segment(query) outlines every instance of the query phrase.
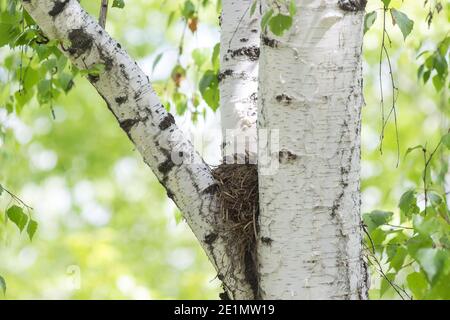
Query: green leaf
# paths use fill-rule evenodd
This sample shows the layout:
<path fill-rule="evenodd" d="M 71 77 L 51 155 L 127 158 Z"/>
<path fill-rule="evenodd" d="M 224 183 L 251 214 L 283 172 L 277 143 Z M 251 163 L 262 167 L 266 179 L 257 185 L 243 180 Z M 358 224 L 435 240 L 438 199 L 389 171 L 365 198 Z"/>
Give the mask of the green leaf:
<path fill-rule="evenodd" d="M 62 89 L 67 93 L 72 88 L 74 83 L 73 81 L 73 77 L 71 74 L 65 73 L 60 73 L 58 77 L 58 83 L 60 88 Z"/>
<path fill-rule="evenodd" d="M 414 215 L 413 220 L 413 225 L 415 230 L 420 234 L 426 236 L 430 236 L 434 233 L 439 229 L 439 223 L 435 216 L 429 214 L 424 217 L 420 215 Z"/>
<path fill-rule="evenodd" d="M 437 207 L 444 202 L 443 197 L 438 193 L 433 191 L 429 191 L 428 193 L 428 197 L 430 201 L 433 206 Z"/>
<path fill-rule="evenodd" d="M 7 290 L 6 283 L 6 282 L 2 276 L 0 274 L 0 290 L 4 293 L 2 294 L 6 294 L 6 288 Z"/>
<path fill-rule="evenodd" d="M 205 102 L 210 106 L 213 111 L 216 111 L 219 105 L 219 101 L 220 97 L 219 95 L 218 80 L 217 74 L 212 70 L 207 70 L 200 81 L 199 85 L 199 89 Z"/>
<path fill-rule="evenodd" d="M 444 86 L 444 84 L 442 80 L 440 75 L 438 74 L 436 74 L 432 79 L 433 86 L 435 87 L 435 90 L 439 92 Z"/>
<path fill-rule="evenodd" d="M 389 221 L 393 214 L 392 212 L 383 211 L 379 210 L 375 210 L 369 213 L 365 213 L 363 216 L 363 220 L 366 225 L 367 225 L 369 232 L 386 223 Z"/>
<path fill-rule="evenodd" d="M 18 227 L 20 231 L 22 231 L 27 223 L 28 219 L 28 216 L 24 213 L 22 208 L 15 205 L 12 205 L 6 212 L 7 217 Z"/>
<path fill-rule="evenodd" d="M 428 284 L 427 280 L 425 276 L 422 272 L 413 272 L 407 276 L 407 283 L 409 288 L 412 292 L 414 296 L 415 299 L 419 299 L 423 298 L 426 293 L 428 289 Z"/>
<path fill-rule="evenodd" d="M 287 15 L 284 15 L 280 13 L 272 17 L 269 21 L 269 25 L 271 32 L 278 36 L 281 36 L 285 31 L 289 29 L 292 25 L 293 20 L 291 16 Z"/>
<path fill-rule="evenodd" d="M 27 233 L 30 239 L 31 242 L 36 232 L 38 225 L 38 224 L 35 220 L 31 219 L 30 220 L 27 227 Z"/>
<path fill-rule="evenodd" d="M 217 72 L 219 71 L 220 67 L 220 43 L 217 43 L 214 47 L 212 57 L 211 59 L 214 71 Z"/>
<path fill-rule="evenodd" d="M 161 53 L 157 55 L 152 65 L 152 72 L 153 72 L 163 56 L 164 53 Z"/>
<path fill-rule="evenodd" d="M 112 7 L 123 8 L 124 8 L 125 4 L 124 0 L 114 0 L 112 6 Z"/>
<path fill-rule="evenodd" d="M 191 18 L 194 14 L 196 10 L 194 4 L 189 0 L 184 3 L 184 6 L 182 10 L 182 16 L 186 19 L 187 19 Z"/>
<path fill-rule="evenodd" d="M 257 4 L 258 2 L 259 1 L 255 0 L 254 1 L 251 7 L 250 12 L 250 16 L 253 16 L 254 12 L 255 14 Z"/>
<path fill-rule="evenodd" d="M 411 19 L 410 20 L 406 14 L 398 10 L 392 8 L 390 11 L 393 19 L 394 23 L 398 25 L 403 35 L 404 39 L 410 34 L 413 28 L 414 24 L 414 23 Z"/>
<path fill-rule="evenodd" d="M 423 75 L 423 79 L 424 83 L 427 83 L 429 79 L 431 74 L 431 70 L 426 70 L 428 71 L 425 71 Z"/>
<path fill-rule="evenodd" d="M 438 53 L 434 55 L 434 67 L 440 77 L 445 77 L 445 76 L 448 72 L 448 65 L 444 55 L 438 54 Z"/>
<path fill-rule="evenodd" d="M 443 145 L 445 145 L 450 151 L 450 132 L 446 134 L 442 137 L 441 141 Z"/>
<path fill-rule="evenodd" d="M 289 6 L 289 12 L 291 17 L 294 17 L 297 11 L 297 7 L 295 1 L 296 0 L 291 0 Z"/>
<path fill-rule="evenodd" d="M 187 98 L 185 94 L 178 92 L 176 92 L 173 97 L 174 103 L 175 103 L 176 111 L 177 114 L 180 115 L 184 114 L 187 109 Z"/>
<path fill-rule="evenodd" d="M 408 155 L 408 154 L 417 149 L 423 149 L 425 148 L 421 145 L 416 145 L 416 146 L 408 148 L 406 152 L 405 153 L 405 157 L 404 155 L 405 159 Z"/>
<path fill-rule="evenodd" d="M 392 0 L 382 0 L 383 3 L 385 8 L 387 8 L 389 5 L 391 1 Z"/>
<path fill-rule="evenodd" d="M 446 260 L 446 255 L 444 250 L 432 248 L 419 249 L 416 254 L 416 258 L 419 263 L 427 276 L 428 281 L 433 285 L 436 281 L 443 270 Z"/>
<path fill-rule="evenodd" d="M 365 15 L 364 24 L 364 34 L 372 27 L 375 22 L 377 18 L 377 12 L 375 11 L 371 11 L 373 12 L 370 12 Z"/>
<path fill-rule="evenodd" d="M 261 29 L 264 29 L 267 25 L 274 12 L 273 9 L 271 9 L 267 11 L 263 16 L 261 20 Z"/>
<path fill-rule="evenodd" d="M 177 225 L 183 221 L 183 217 L 180 211 L 181 210 L 176 209 L 174 215 L 175 213 L 175 219 L 176 225 Z"/>
<path fill-rule="evenodd" d="M 401 246 L 397 246 L 395 253 L 390 260 L 390 266 L 395 270 L 398 272 L 402 267 L 405 259 L 407 255 L 407 249 Z"/>
<path fill-rule="evenodd" d="M 382 279 L 380 289 L 380 297 L 382 297 L 391 286 L 390 282 L 393 282 L 395 278 L 396 274 L 394 273 L 387 273 L 386 275 L 386 279 L 384 276 Z"/>
<path fill-rule="evenodd" d="M 400 209 L 407 217 L 414 213 L 418 212 L 417 202 L 416 193 L 414 190 L 407 190 L 401 197 L 398 206 Z"/>

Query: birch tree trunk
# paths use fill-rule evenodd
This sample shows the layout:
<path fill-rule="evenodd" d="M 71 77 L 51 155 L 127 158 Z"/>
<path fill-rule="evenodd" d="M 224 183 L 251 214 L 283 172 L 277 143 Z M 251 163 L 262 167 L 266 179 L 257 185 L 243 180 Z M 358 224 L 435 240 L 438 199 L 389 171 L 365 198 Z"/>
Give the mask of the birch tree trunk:
<path fill-rule="evenodd" d="M 249 163 L 256 164 L 257 148 L 257 129 L 256 131 L 258 72 L 259 46 L 260 41 L 259 12 L 252 14 L 250 9 L 254 0 L 223 0 L 221 19 L 221 40 L 220 45 L 221 69 L 219 74 L 221 123 L 223 140 L 222 148 L 223 164 L 242 164 Z M 230 248 L 227 253 L 232 264 L 229 269 L 234 273 L 235 282 L 239 290 L 235 292 L 233 299 L 254 299 L 257 285 L 253 284 L 254 275 L 250 276 L 249 273 L 254 273 L 236 253 L 236 243 L 232 239 L 229 244 L 235 248 Z"/>
<path fill-rule="evenodd" d="M 89 70 L 99 63 L 106 67 L 99 75 L 89 75 L 88 79 L 105 101 L 109 109 L 113 113 L 122 129 L 128 136 L 161 183 L 166 188 L 168 197 L 175 202 L 217 271 L 218 277 L 223 283 L 229 296 L 233 298 L 246 297 L 240 294 L 246 290 L 240 288 L 241 280 L 228 270 L 232 263 L 226 249 L 227 244 L 220 232 L 221 221 L 218 217 L 218 206 L 216 194 L 216 182 L 209 167 L 194 149 L 191 143 L 177 126 L 174 118 L 164 107 L 155 93 L 148 78 L 133 59 L 124 51 L 120 44 L 113 40 L 99 24 L 87 13 L 82 8 L 77 0 L 22 0 L 23 5 L 49 39 L 59 40 L 61 49 L 74 65 L 83 70 Z"/>
<path fill-rule="evenodd" d="M 259 102 L 258 127 L 260 133 L 279 136 L 278 144 L 262 143 L 259 150 L 259 160 L 270 156 L 274 170 L 267 170 L 266 163 L 259 161 L 260 233 L 258 248 L 260 296 L 264 299 L 365 299 L 367 295 L 367 273 L 362 257 L 362 244 L 360 210 L 360 138 L 361 108 L 363 103 L 361 66 L 362 32 L 365 1 L 309 0 L 295 0 L 297 11 L 292 27 L 279 38 L 267 31 L 262 36 L 259 81 Z M 272 0 L 263 0 L 265 7 L 271 6 Z"/>
<path fill-rule="evenodd" d="M 223 0 L 221 22 L 221 71 L 219 76 L 220 86 L 220 105 L 223 140 L 222 153 L 226 163 L 256 163 L 257 147 L 257 132 L 256 128 L 257 110 L 258 67 L 260 36 L 260 17 L 258 9 L 251 16 L 251 7 L 254 0 Z"/>

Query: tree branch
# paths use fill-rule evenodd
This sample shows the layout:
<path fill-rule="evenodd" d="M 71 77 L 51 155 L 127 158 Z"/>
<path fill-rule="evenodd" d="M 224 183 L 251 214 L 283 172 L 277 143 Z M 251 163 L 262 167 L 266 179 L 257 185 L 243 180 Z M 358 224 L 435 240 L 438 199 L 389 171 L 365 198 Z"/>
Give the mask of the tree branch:
<path fill-rule="evenodd" d="M 223 281 L 230 296 L 235 298 L 240 297 L 234 276 L 228 272 L 229 259 L 226 255 L 226 245 L 218 230 L 219 219 L 217 213 L 216 184 L 209 167 L 194 149 L 191 142 L 175 123 L 174 117 L 167 112 L 154 91 L 148 78 L 133 59 L 105 31 L 80 5 L 77 0 L 22 0 L 24 7 L 33 18 L 49 39 L 58 39 L 61 44 L 60 48 L 77 68 L 88 70 L 98 64 L 104 64 L 104 71 L 100 74 L 87 77 L 103 98 L 120 125 L 141 154 L 145 161 L 165 188 L 169 197 L 176 203 L 193 232 L 199 241 L 218 272 L 218 278 Z"/>

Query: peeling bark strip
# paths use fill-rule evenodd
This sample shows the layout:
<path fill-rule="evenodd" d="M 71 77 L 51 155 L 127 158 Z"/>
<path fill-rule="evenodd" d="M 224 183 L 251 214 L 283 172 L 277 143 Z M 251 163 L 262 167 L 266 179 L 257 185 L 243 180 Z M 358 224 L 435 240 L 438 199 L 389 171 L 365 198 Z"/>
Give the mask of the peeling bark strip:
<path fill-rule="evenodd" d="M 276 150 L 269 149 L 270 145 L 262 145 L 259 150 L 259 160 L 267 154 L 278 154 L 279 166 L 271 175 L 262 174 L 265 164 L 259 163 L 260 230 L 258 247 L 259 279 L 260 295 L 264 299 L 367 299 L 366 271 L 362 258 L 359 180 L 360 162 L 360 111 L 362 104 L 362 59 L 361 55 L 363 18 L 362 1 L 339 1 L 339 7 L 336 0 L 311 1 L 295 0 L 297 14 L 290 29 L 281 38 L 269 33 L 263 36 L 260 58 L 258 128 L 266 130 L 279 130 L 279 145 Z M 266 7 L 273 1 L 263 0 L 262 4 Z M 352 14 L 343 13 L 342 9 L 351 10 Z"/>
<path fill-rule="evenodd" d="M 219 274 L 223 274 L 222 279 L 229 294 L 234 297 L 241 297 L 238 290 L 241 279 L 236 279 L 234 274 L 227 273 L 229 263 L 223 239 L 220 235 L 211 243 L 211 234 L 217 234 L 216 215 L 218 211 L 217 200 L 212 191 L 216 184 L 209 167 L 194 150 L 191 143 L 176 125 L 173 116 L 167 112 L 156 95 L 146 75 L 119 45 L 98 25 L 96 21 L 83 10 L 77 0 L 60 1 L 56 0 L 23 0 L 23 5 L 49 39 L 59 39 L 61 43 L 70 42 L 70 46 L 65 50 L 61 48 L 75 66 L 80 69 L 90 69 L 95 65 L 101 63 L 105 64 L 105 71 L 98 75 L 88 77 L 118 121 L 121 127 L 128 135 L 144 159 L 167 190 L 168 194 L 183 213 L 184 217 L 206 252 Z M 182 155 L 181 160 L 189 158 L 190 162 L 173 159 L 171 155 Z"/>

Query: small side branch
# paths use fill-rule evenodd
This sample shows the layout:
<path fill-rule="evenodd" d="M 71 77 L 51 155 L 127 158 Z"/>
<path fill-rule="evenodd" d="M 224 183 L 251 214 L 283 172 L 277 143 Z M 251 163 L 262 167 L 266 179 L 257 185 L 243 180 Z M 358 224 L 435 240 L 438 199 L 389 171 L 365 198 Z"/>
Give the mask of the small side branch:
<path fill-rule="evenodd" d="M 108 4 L 109 0 L 102 0 L 100 9 L 99 18 L 99 25 L 103 28 L 105 28 L 107 15 L 108 8 Z"/>

